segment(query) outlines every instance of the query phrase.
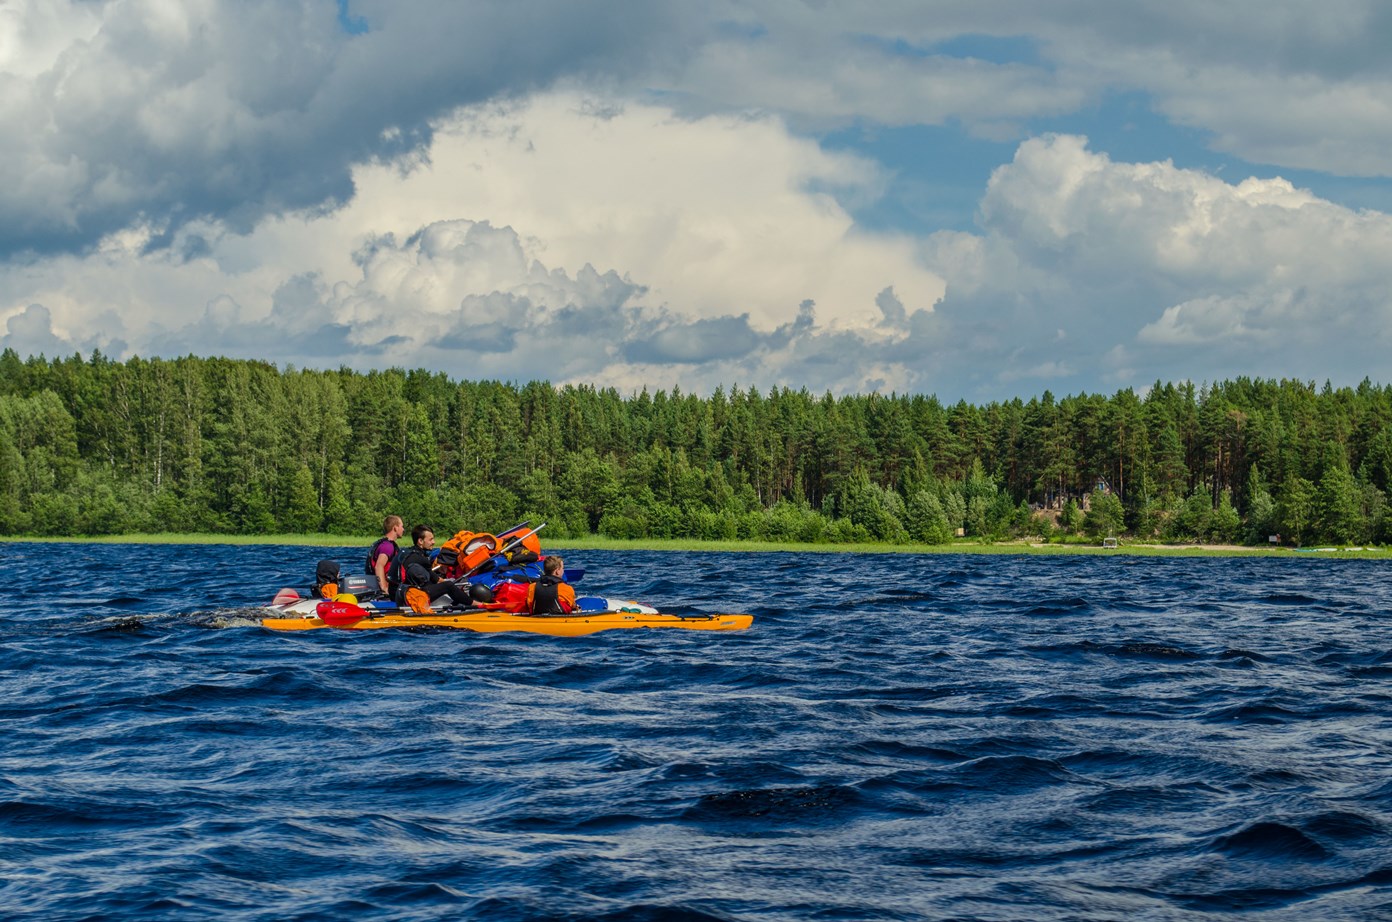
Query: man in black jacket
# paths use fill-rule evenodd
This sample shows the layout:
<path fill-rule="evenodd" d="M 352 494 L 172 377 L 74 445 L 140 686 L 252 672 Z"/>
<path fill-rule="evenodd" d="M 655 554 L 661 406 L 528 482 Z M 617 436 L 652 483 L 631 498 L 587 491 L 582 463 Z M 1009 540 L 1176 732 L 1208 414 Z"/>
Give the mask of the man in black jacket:
<path fill-rule="evenodd" d="M 459 586 L 452 580 L 440 580 L 432 565 L 431 554 L 435 540 L 433 531 L 428 526 L 418 525 L 412 531 L 413 544 L 399 552 L 389 568 L 392 585 L 392 598 L 399 605 L 409 605 L 414 611 L 425 613 L 429 611 L 429 606 L 442 596 L 448 595 L 454 607 L 469 608 L 471 601 L 467 588 Z M 421 605 L 419 599 L 413 600 L 406 596 L 411 589 L 422 591 L 426 598 L 426 604 Z"/>

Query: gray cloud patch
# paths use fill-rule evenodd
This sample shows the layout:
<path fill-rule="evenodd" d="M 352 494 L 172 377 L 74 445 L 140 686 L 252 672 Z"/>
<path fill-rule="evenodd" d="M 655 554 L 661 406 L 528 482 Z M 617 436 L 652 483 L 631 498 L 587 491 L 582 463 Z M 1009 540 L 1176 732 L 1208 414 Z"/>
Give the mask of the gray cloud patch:
<path fill-rule="evenodd" d="M 151 336 L 149 354 L 171 356 L 193 351 L 192 343 L 203 343 L 199 351 L 239 358 L 249 358 L 300 365 L 313 363 L 317 360 L 329 360 L 327 365 L 365 349 L 352 341 L 352 328 L 345 323 L 322 320 L 313 316 L 296 317 L 292 322 L 286 322 L 283 311 L 258 320 L 243 319 L 240 307 L 229 299 L 219 298 L 210 303 L 201 318 L 190 325 L 173 330 L 159 330 Z"/>
<path fill-rule="evenodd" d="M 72 351 L 73 344 L 55 335 L 52 329 L 52 317 L 49 309 L 40 304 L 30 304 L 21 312 L 9 318 L 6 323 L 7 332 L 0 342 L 6 348 L 11 348 L 21 355 L 46 355 L 52 357 Z"/>
<path fill-rule="evenodd" d="M 750 326 L 748 314 L 697 320 L 689 323 L 675 322 L 644 339 L 632 340 L 624 345 L 624 354 L 630 361 L 655 363 L 677 362 L 682 363 L 700 363 L 744 356 L 759 346 L 760 338 Z"/>
<path fill-rule="evenodd" d="M 621 304 L 603 305 L 588 305 L 568 304 L 550 314 L 549 327 L 553 333 L 562 337 L 585 339 L 596 337 L 614 343 L 623 342 L 627 334 L 628 324 Z"/>
<path fill-rule="evenodd" d="M 499 325 L 479 325 L 459 327 L 452 332 L 433 341 L 432 345 L 441 349 L 453 350 L 469 353 L 511 353 L 517 347 L 518 331 Z"/>
<path fill-rule="evenodd" d="M 44 355 L 48 357 L 62 356 L 99 349 L 109 355 L 122 355 L 128 347 L 126 341 L 117 335 L 122 327 L 119 318 L 109 313 L 104 313 L 97 318 L 105 332 L 73 337 L 61 335 L 53 329 L 53 315 L 44 304 L 31 303 L 18 313 L 9 317 L 5 324 L 6 332 L 0 339 L 0 349 L 10 348 L 20 355 Z"/>
<path fill-rule="evenodd" d="M 907 318 L 905 307 L 895 293 L 892 287 L 887 287 L 878 294 L 875 301 L 883 316 L 883 322 L 887 325 L 894 327 L 903 326 Z"/>
<path fill-rule="evenodd" d="M 779 326 L 772 334 L 767 337 L 767 342 L 770 347 L 775 349 L 782 348 L 795 339 L 811 332 L 815 326 L 815 301 L 808 299 L 800 303 L 797 317 L 788 323 Z"/>

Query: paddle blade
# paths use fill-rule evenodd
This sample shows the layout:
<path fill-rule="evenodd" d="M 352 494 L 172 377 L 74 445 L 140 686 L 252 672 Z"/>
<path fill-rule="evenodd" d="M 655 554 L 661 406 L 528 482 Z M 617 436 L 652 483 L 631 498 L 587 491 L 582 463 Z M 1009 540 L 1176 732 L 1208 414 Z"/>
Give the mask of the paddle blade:
<path fill-rule="evenodd" d="M 368 612 L 358 605 L 346 602 L 326 601 L 317 604 L 316 614 L 325 624 L 335 627 L 345 627 L 354 624 L 368 616 Z"/>
<path fill-rule="evenodd" d="M 574 568 L 568 567 L 563 570 L 562 578 L 565 582 L 570 583 L 579 582 L 585 574 L 586 570 L 582 568 Z"/>
<path fill-rule="evenodd" d="M 298 601 L 302 598 L 297 590 L 290 588 L 282 588 L 275 596 L 271 604 L 277 607 L 292 604 Z"/>

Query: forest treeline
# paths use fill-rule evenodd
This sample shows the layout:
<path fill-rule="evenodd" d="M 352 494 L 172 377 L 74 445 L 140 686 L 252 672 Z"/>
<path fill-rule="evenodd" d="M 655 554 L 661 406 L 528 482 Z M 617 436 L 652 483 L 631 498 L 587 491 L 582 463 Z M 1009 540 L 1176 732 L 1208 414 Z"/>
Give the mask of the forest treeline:
<path fill-rule="evenodd" d="M 948 542 L 956 535 L 986 539 L 1074 534 L 1188 541 L 1368 544 L 1392 538 L 1386 500 L 1392 471 L 1392 389 L 1367 382 L 1350 389 L 1293 380 L 1238 379 L 1201 386 L 1157 382 L 1146 394 L 1035 396 L 979 406 L 921 395 L 816 395 L 803 390 L 718 389 L 709 398 L 665 390 L 624 395 L 611 388 L 457 380 L 424 370 L 305 370 L 224 358 L 22 358 L 9 349 L 0 354 L 0 534 L 59 536 L 159 532 L 369 534 L 389 511 L 439 530 L 495 530 L 524 519 L 547 522 L 550 536 L 676 537 L 819 542 L 892 541 Z"/>

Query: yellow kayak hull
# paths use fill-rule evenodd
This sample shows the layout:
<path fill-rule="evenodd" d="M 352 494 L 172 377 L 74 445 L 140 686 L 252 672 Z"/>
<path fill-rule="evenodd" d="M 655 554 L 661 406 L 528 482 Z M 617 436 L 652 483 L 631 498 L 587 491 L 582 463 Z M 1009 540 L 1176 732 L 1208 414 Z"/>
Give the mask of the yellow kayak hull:
<path fill-rule="evenodd" d="M 454 614 L 406 615 L 391 613 L 374 614 L 339 628 L 345 630 L 424 627 L 464 629 L 480 632 L 520 631 L 557 636 L 580 636 L 611 629 L 664 628 L 712 631 L 737 631 L 749 628 L 754 620 L 751 614 L 679 615 L 656 613 L 612 612 L 548 616 L 538 616 L 486 611 L 472 611 Z M 265 628 L 281 631 L 313 630 L 331 627 L 315 615 L 295 617 L 262 619 Z"/>

